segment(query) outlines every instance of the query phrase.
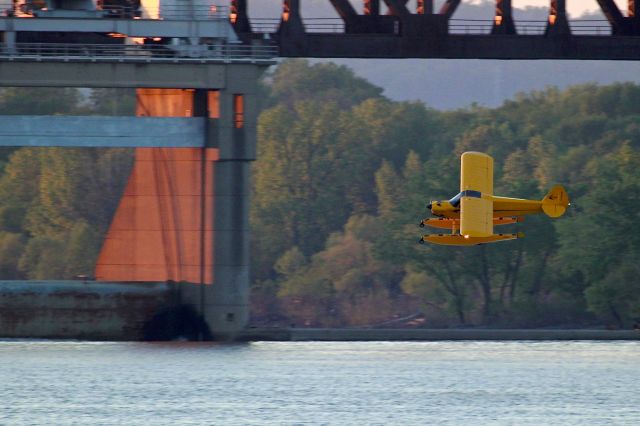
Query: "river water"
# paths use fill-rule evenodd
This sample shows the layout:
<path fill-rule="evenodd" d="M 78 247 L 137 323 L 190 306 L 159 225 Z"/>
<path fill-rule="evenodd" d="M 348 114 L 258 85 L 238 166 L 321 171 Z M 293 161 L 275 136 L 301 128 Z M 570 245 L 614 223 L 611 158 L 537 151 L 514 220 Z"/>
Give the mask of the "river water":
<path fill-rule="evenodd" d="M 275 425 L 317 424 L 377 425 L 640 425 L 640 342 L 339 342 L 271 343 L 263 342 L 235 345 L 180 343 L 105 343 L 38 341 L 0 341 L 0 425 L 130 424 Z"/>

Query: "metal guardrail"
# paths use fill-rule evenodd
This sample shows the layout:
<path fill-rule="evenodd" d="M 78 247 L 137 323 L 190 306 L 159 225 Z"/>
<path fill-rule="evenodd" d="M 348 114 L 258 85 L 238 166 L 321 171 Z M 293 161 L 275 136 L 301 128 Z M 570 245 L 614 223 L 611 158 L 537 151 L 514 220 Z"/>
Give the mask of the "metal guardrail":
<path fill-rule="evenodd" d="M 306 31 L 312 33 L 344 33 L 345 27 L 344 21 L 339 18 L 310 18 L 302 20 Z M 281 20 L 277 18 L 252 18 L 250 21 L 253 32 L 260 33 L 273 33 L 277 31 L 280 25 Z"/>
<path fill-rule="evenodd" d="M 451 19 L 449 25 L 449 32 L 452 34 L 466 34 L 473 35 L 490 34 L 493 27 L 493 22 L 485 20 L 469 20 Z M 604 20 L 570 20 L 569 24 L 572 34 L 577 35 L 611 35 L 611 27 L 608 21 Z M 547 27 L 547 21 L 525 20 L 515 20 L 516 31 L 520 35 L 543 35 Z"/>
<path fill-rule="evenodd" d="M 202 5 L 162 5 L 158 7 L 147 7 L 141 8 L 139 13 L 141 17 L 148 17 L 153 20 L 156 17 L 165 20 L 185 19 L 192 20 L 228 20 L 230 11 L 228 6 L 219 6 L 214 4 L 210 5 Z M 112 15 L 118 13 L 118 8 L 102 8 Z"/>
<path fill-rule="evenodd" d="M 228 6 L 193 4 L 191 5 L 178 5 L 139 9 L 117 6 L 109 6 L 99 10 L 105 18 L 126 18 L 131 19 L 144 18 L 168 20 L 228 20 L 230 10 Z M 493 26 L 493 21 L 489 20 L 457 19 L 450 19 L 449 24 L 449 34 L 474 35 L 490 34 Z M 607 20 L 570 20 L 569 24 L 573 35 L 611 35 L 611 26 Z M 303 20 L 306 31 L 310 33 L 344 33 L 345 29 L 344 21 L 339 18 L 308 18 Z M 521 35 L 543 35 L 547 27 L 547 20 L 515 20 L 516 32 Z M 281 22 L 279 18 L 253 18 L 250 20 L 253 32 L 260 33 L 275 33 L 278 29 Z M 8 10 L 14 7 L 5 0 L 0 0 L 0 11 Z M 34 9 L 36 16 L 38 11 Z"/>
<path fill-rule="evenodd" d="M 18 43 L 11 47 L 5 44 L 0 44 L 0 60 L 82 62 L 168 62 L 174 63 L 187 62 L 198 62 L 202 63 L 213 62 L 271 62 L 278 54 L 278 47 L 271 45 L 235 45 L 223 44 L 201 45 L 149 45 L 99 44 L 68 44 L 46 43 Z"/>
<path fill-rule="evenodd" d="M 487 20 L 455 19 L 450 19 L 449 24 L 449 34 L 464 34 L 475 35 L 490 34 L 493 26 L 493 21 Z M 572 33 L 576 35 L 611 35 L 611 26 L 607 20 L 571 20 L 569 23 Z M 303 20 L 306 31 L 310 33 L 344 33 L 345 27 L 344 22 L 339 18 L 313 18 Z M 515 22 L 517 33 L 521 35 L 543 35 L 547 27 L 547 21 L 519 20 Z M 250 20 L 253 31 L 259 33 L 273 33 L 277 31 L 280 24 L 280 19 L 265 19 L 259 18 Z"/>
<path fill-rule="evenodd" d="M 179 19 L 184 20 L 228 20 L 230 11 L 229 6 L 222 6 L 214 4 L 208 5 L 203 1 L 198 4 L 165 5 L 153 6 L 147 6 L 139 8 L 127 6 L 110 5 L 98 7 L 94 10 L 90 10 L 84 11 L 80 10 L 66 11 L 72 13 L 80 13 L 84 12 L 105 18 L 115 18 L 132 19 L 141 18 L 171 20 Z M 52 12 L 46 9 L 30 8 L 24 4 L 20 5 L 15 5 L 10 1 L 4 0 L 0 0 L 0 16 L 35 17 L 47 15 Z"/>
<path fill-rule="evenodd" d="M 277 31 L 280 24 L 280 19 L 258 18 L 251 18 L 250 21 L 252 31 L 258 33 L 274 33 Z"/>

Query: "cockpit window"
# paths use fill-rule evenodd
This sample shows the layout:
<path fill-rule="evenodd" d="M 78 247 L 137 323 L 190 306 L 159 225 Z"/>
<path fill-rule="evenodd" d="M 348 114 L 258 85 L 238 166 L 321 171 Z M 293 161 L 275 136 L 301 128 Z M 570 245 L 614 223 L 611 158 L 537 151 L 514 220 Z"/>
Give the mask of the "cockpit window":
<path fill-rule="evenodd" d="M 473 190 L 467 190 L 459 193 L 450 200 L 449 201 L 450 204 L 454 207 L 458 207 L 460 203 L 462 197 L 466 197 L 481 198 L 481 192 Z"/>

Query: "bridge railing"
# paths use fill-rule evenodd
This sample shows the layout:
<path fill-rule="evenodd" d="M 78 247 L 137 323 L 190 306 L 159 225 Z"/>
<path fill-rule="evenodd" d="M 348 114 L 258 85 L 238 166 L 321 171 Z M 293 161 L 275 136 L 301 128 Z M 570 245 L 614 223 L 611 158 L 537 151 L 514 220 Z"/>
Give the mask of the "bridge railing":
<path fill-rule="evenodd" d="M 305 30 L 310 33 L 344 33 L 345 29 L 345 25 L 343 20 L 339 18 L 309 18 L 307 19 L 303 19 Z M 254 32 L 261 33 L 273 33 L 277 31 L 281 22 L 280 19 L 274 18 L 253 18 L 250 20 L 253 33 Z"/>
<path fill-rule="evenodd" d="M 278 46 L 268 45 L 246 45 L 224 44 L 198 45 L 160 45 L 86 44 L 32 43 L 18 43 L 12 46 L 0 43 L 0 60 L 43 61 L 60 61 L 67 62 L 72 61 L 95 62 L 197 62 L 271 62 L 278 54 Z"/>
<path fill-rule="evenodd" d="M 93 11 L 88 11 L 104 18 L 147 19 L 178 20 L 225 20 L 229 19 L 230 10 L 228 6 L 222 6 L 214 4 L 205 4 L 202 2 L 194 4 L 186 4 L 164 5 L 146 6 L 138 8 L 130 6 L 114 5 L 105 5 L 99 6 Z M 51 12 L 46 9 L 34 7 L 32 4 L 23 4 L 19 5 L 15 4 L 10 0 L 0 0 L 0 16 L 37 17 L 40 15 L 49 17 Z"/>
<path fill-rule="evenodd" d="M 449 21 L 449 32 L 452 34 L 469 34 L 471 35 L 490 34 L 493 27 L 493 22 L 485 20 L 457 19 L 453 19 Z M 611 27 L 608 21 L 604 20 L 570 20 L 569 24 L 572 34 L 577 35 L 611 35 Z M 514 22 L 518 35 L 543 35 L 547 27 L 547 21 L 541 20 L 515 20 Z"/>
<path fill-rule="evenodd" d="M 493 27 L 493 21 L 489 20 L 457 19 L 450 19 L 449 24 L 449 34 L 464 34 L 475 35 L 490 34 Z M 569 23 L 572 33 L 576 35 L 611 35 L 611 26 L 607 20 L 571 20 Z M 344 33 L 345 29 L 344 22 L 339 18 L 312 18 L 303 20 L 306 31 L 310 33 Z M 543 35 L 547 27 L 547 20 L 516 20 L 515 24 L 517 33 L 521 35 Z M 252 30 L 258 33 L 273 33 L 277 31 L 280 24 L 280 19 L 253 18 L 251 22 Z"/>

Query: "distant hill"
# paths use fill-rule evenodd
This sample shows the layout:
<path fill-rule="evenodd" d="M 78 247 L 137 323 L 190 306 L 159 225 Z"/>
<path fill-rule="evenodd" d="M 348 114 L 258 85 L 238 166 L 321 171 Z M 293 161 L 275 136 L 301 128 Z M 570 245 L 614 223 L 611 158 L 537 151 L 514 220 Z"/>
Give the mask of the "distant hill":
<path fill-rule="evenodd" d="M 605 84 L 628 81 L 640 83 L 640 63 L 620 61 L 504 61 L 482 60 L 379 60 L 337 59 L 332 61 L 348 66 L 361 76 L 385 89 L 385 95 L 394 100 L 420 100 L 437 109 L 453 109 L 467 106 L 473 103 L 488 106 L 497 106 L 517 93 L 543 89 L 549 86 L 565 87 L 586 82 Z M 476 4 L 462 3 L 454 17 L 458 19 L 492 19 L 494 11 L 494 2 L 489 0 Z M 251 3 L 250 15 L 256 18 L 278 18 L 281 10 L 281 0 L 265 0 Z M 329 6 L 328 0 L 303 0 L 302 5 L 302 15 L 308 17 L 336 17 L 335 11 Z M 548 10 L 544 7 L 528 7 L 524 9 L 514 9 L 515 20 L 546 20 Z M 585 16 L 580 19 L 605 19 L 599 12 Z M 354 5 L 362 3 L 353 1 Z"/>

